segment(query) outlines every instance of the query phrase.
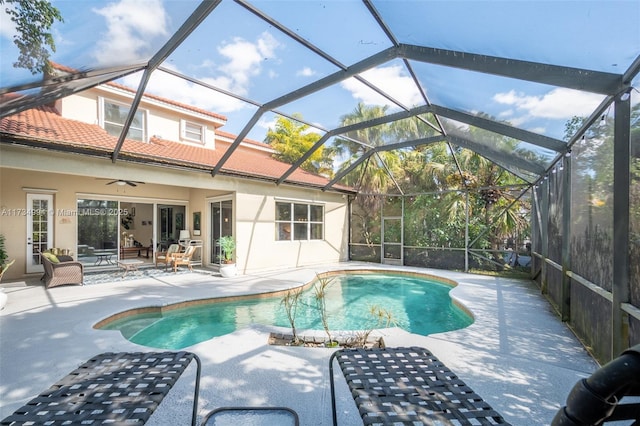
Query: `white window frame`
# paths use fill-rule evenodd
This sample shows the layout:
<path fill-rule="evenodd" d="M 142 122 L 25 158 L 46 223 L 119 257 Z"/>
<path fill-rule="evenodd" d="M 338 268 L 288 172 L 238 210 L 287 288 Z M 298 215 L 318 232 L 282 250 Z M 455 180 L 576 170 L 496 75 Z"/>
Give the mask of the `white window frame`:
<path fill-rule="evenodd" d="M 129 109 L 132 107 L 125 103 L 116 101 L 102 97 L 99 97 L 99 124 L 102 128 L 106 130 L 106 125 L 109 124 L 115 126 L 120 126 L 122 129 L 124 126 L 123 124 L 115 122 L 106 121 L 105 116 L 106 118 L 105 110 L 106 112 L 106 103 L 108 103 L 123 107 Z M 132 124 L 129 129 L 129 130 L 133 129 L 141 132 L 142 136 L 141 141 L 143 142 L 147 142 L 147 133 L 146 129 L 147 123 L 147 110 L 140 108 L 137 109 L 137 114 L 141 114 L 142 120 L 142 127 L 137 127 Z M 130 139 L 138 140 L 138 139 L 127 136 Z"/>
<path fill-rule="evenodd" d="M 275 205 L 275 241 L 319 241 L 324 240 L 325 220 L 325 209 L 323 204 L 284 200 L 276 200 Z M 278 219 L 278 209 L 279 205 L 288 205 L 290 215 L 289 219 Z M 318 207 L 322 209 L 321 220 L 311 220 L 311 207 Z M 302 226 L 306 227 L 306 238 L 296 238 L 296 234 L 295 229 Z M 317 225 L 321 226 L 320 238 L 312 238 L 312 225 Z M 299 210 L 302 206 L 306 207 L 306 216 L 295 218 L 296 205 Z M 280 232 L 288 228 L 288 238 L 285 232 Z"/>
<path fill-rule="evenodd" d="M 194 142 L 202 144 L 205 144 L 206 140 L 206 126 L 192 121 L 184 120 L 186 119 L 180 119 L 180 130 L 181 138 L 187 141 Z M 200 138 L 195 138 L 189 135 L 194 132 L 191 132 L 188 129 L 189 125 L 190 126 L 196 127 L 200 129 Z"/>

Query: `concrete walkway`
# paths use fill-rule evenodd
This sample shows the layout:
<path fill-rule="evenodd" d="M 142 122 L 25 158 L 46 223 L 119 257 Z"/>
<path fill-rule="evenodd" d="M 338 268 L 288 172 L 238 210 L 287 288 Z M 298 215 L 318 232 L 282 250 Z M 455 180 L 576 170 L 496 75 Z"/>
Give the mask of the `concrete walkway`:
<path fill-rule="evenodd" d="M 138 351 L 153 350 L 128 342 L 119 332 L 92 329 L 95 323 L 115 313 L 132 308 L 203 298 L 262 292 L 294 287 L 312 281 L 317 272 L 361 268 L 411 271 L 436 275 L 453 280 L 460 284 L 450 293 L 473 313 L 476 322 L 466 329 L 429 336 L 420 336 L 395 328 L 381 331 L 387 346 L 423 346 L 431 351 L 510 422 L 518 426 L 549 424 L 575 382 L 597 369 L 597 365 L 565 325 L 560 322 L 532 282 L 437 270 L 351 262 L 223 279 L 215 274 L 199 272 L 123 281 L 114 273 L 114 283 L 81 286 L 65 286 L 46 290 L 39 282 L 29 286 L 2 282 L 9 297 L 7 305 L 0 313 L 0 420 L 94 355 L 110 351 Z M 197 353 L 203 364 L 199 409 L 199 422 L 211 410 L 226 406 L 285 406 L 297 411 L 302 425 L 331 425 L 331 411 L 328 366 L 331 349 L 268 346 L 267 341 L 270 331 L 288 331 L 274 327 L 254 326 L 184 349 Z M 192 399 L 194 370 L 190 368 L 153 416 L 149 425 L 188 424 Z M 346 390 L 346 385 L 339 381 L 338 410 L 341 425 L 361 425 L 355 405 Z"/>

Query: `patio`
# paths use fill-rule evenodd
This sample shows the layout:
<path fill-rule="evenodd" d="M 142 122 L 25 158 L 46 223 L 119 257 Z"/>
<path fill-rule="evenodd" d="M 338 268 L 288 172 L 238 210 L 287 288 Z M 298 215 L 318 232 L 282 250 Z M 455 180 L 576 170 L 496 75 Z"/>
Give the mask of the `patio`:
<path fill-rule="evenodd" d="M 576 381 L 589 375 L 598 366 L 565 325 L 559 321 L 535 286 L 530 282 L 446 271 L 404 267 L 399 269 L 428 273 L 452 279 L 460 284 L 451 293 L 475 314 L 475 323 L 466 329 L 426 337 L 411 334 L 396 328 L 382 331 L 387 346 L 422 345 L 431 351 L 510 422 L 515 425 L 548 425 Z M 176 275 L 148 276 L 140 274 L 140 278 L 93 285 L 58 287 L 47 291 L 39 282 L 3 283 L 10 300 L 0 314 L 0 342 L 2 349 L 0 360 L 0 419 L 4 417 L 98 352 L 147 350 L 126 340 L 117 332 L 94 330 L 92 324 L 114 313 L 130 308 L 200 298 L 262 292 L 295 286 L 311 281 L 317 272 L 346 269 L 396 269 L 396 267 L 350 262 L 225 279 L 203 271 Z M 334 349 L 315 349 L 267 345 L 267 336 L 275 328 L 256 326 L 185 348 L 199 355 L 203 364 L 198 421 L 210 411 L 223 406 L 285 406 L 297 411 L 302 425 L 331 425 L 331 406 L 329 390 L 328 360 Z M 187 423 L 189 417 L 195 369 L 188 369 L 148 423 L 156 425 Z M 359 424 L 358 413 L 343 381 L 338 380 L 338 414 L 341 424 Z"/>

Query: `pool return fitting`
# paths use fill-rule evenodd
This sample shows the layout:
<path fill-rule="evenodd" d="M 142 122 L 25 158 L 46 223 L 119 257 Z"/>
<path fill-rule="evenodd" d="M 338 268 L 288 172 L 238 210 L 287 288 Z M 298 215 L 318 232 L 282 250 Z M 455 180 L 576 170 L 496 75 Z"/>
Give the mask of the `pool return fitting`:
<path fill-rule="evenodd" d="M 551 426 L 596 426 L 615 421 L 626 420 L 636 420 L 632 425 L 640 425 L 640 402 L 619 404 L 624 396 L 640 396 L 640 344 L 625 351 L 618 357 L 597 370 L 588 378 L 580 380 L 573 388 L 567 398 L 566 406 L 561 408 L 556 414 L 552 422 Z"/>

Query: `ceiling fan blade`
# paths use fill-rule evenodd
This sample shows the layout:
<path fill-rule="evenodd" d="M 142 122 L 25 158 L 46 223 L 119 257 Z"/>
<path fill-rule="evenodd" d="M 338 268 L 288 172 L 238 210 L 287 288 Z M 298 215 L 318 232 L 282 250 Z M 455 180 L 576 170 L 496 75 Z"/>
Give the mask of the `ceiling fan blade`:
<path fill-rule="evenodd" d="M 140 181 L 136 181 L 121 179 L 117 179 L 109 182 L 104 185 L 109 185 L 116 184 L 120 186 L 128 185 L 134 187 L 135 187 L 140 184 L 145 184 L 145 182 Z M 95 179 L 102 180 L 110 180 L 107 178 L 97 178 Z"/>

